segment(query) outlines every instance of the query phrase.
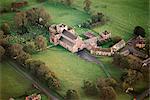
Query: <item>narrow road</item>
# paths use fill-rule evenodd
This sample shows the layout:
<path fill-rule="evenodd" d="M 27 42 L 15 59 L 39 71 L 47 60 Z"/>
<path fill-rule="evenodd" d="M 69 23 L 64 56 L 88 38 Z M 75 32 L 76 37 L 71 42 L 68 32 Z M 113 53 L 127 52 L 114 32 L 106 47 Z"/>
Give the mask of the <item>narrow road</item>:
<path fill-rule="evenodd" d="M 7 62 L 18 72 L 22 74 L 24 76 L 29 79 L 32 83 L 36 84 L 36 86 L 38 86 L 38 87 L 42 92 L 44 92 L 46 95 L 53 100 L 61 100 L 57 98 L 57 97 L 59 97 L 56 93 L 55 95 L 57 95 L 57 97 L 53 95 L 52 95 L 52 93 L 51 93 L 52 91 L 50 91 L 50 89 L 47 87 L 43 85 L 41 83 L 37 82 L 37 80 L 34 79 L 33 77 L 31 77 L 30 75 L 24 71 L 23 69 L 21 69 L 21 66 L 17 65 L 13 61 L 10 61 L 8 60 Z M 19 66 L 19 67 L 16 66 Z M 20 67 L 20 68 L 19 68 Z"/>
<path fill-rule="evenodd" d="M 80 50 L 82 51 L 77 52 L 77 55 L 84 59 L 88 61 L 93 62 L 99 65 L 100 65 L 100 66 L 106 75 L 107 77 L 111 77 L 110 73 L 107 71 L 103 63 L 99 61 L 96 57 L 92 55 L 85 50 Z"/>

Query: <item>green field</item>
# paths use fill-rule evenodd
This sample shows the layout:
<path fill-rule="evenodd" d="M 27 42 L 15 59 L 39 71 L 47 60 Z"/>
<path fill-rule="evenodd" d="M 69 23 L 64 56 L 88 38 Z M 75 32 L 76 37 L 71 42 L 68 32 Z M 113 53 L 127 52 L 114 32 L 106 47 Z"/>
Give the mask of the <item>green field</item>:
<path fill-rule="evenodd" d="M 24 77 L 19 73 L 11 67 L 12 66 L 7 63 L 7 62 L 4 62 L 0 63 L 0 100 L 8 100 L 10 96 L 11 97 L 17 97 L 22 95 L 31 88 L 31 82 Z"/>
<path fill-rule="evenodd" d="M 82 90 L 81 89 L 82 83 L 83 85 L 83 80 L 87 80 L 96 81 L 97 78 L 101 77 L 105 77 L 105 75 L 103 71 L 101 70 L 100 66 L 96 65 L 95 63 L 91 63 L 84 60 L 83 60 L 76 55 L 71 53 L 64 49 L 58 46 L 59 47 L 54 47 L 49 49 L 49 50 L 43 52 L 37 53 L 39 54 L 33 55 L 34 60 L 35 59 L 39 59 L 45 62 L 47 62 L 46 63 L 52 71 L 54 71 L 56 75 L 61 80 L 62 86 L 62 90 L 60 91 L 59 92 L 64 95 L 65 92 L 69 89 L 76 89 L 84 99 L 82 100 L 86 100 L 86 98 L 83 94 Z"/>
<path fill-rule="evenodd" d="M 91 7 L 92 12 L 100 12 L 104 13 L 105 17 L 106 15 L 110 21 L 106 24 L 102 26 L 97 26 L 99 27 L 93 28 L 93 29 L 98 32 L 104 32 L 102 31 L 107 30 L 113 33 L 111 34 L 114 35 L 118 35 L 125 39 L 126 40 L 130 38 L 131 38 L 133 30 L 135 26 L 139 25 L 143 27 L 144 27 L 148 34 L 148 28 L 149 24 L 148 23 L 149 19 L 148 14 L 149 16 L 149 1 L 147 0 L 91 0 L 92 2 L 92 9 Z M 81 10 L 83 7 L 83 0 L 75 0 L 75 7 Z"/>
<path fill-rule="evenodd" d="M 113 60 L 112 57 L 100 56 L 102 57 L 98 57 L 98 59 L 102 62 L 103 62 L 104 65 L 107 70 L 111 75 L 111 76 L 117 80 L 119 80 L 122 74 L 122 72 L 121 68 L 118 67 L 113 64 L 112 61 Z"/>
<path fill-rule="evenodd" d="M 92 0 L 91 11 L 92 12 L 100 12 L 104 13 L 105 16 L 108 17 L 109 21 L 105 25 L 96 27 L 92 29 L 98 32 L 102 32 L 106 30 L 111 31 L 113 36 L 118 35 L 127 40 L 132 36 L 132 33 L 135 26 L 139 25 L 145 28 L 148 33 L 148 0 L 143 0 L 139 1 L 135 0 Z M 83 0 L 75 0 L 72 6 L 72 8 L 66 6 L 59 3 L 53 3 L 51 2 L 53 1 L 49 0 L 46 2 L 40 4 L 36 2 L 34 1 L 36 0 L 28 0 L 29 2 L 29 6 L 23 8 L 24 11 L 33 7 L 42 7 L 46 9 L 49 14 L 50 12 L 51 18 L 51 23 L 64 23 L 68 25 L 73 26 L 81 23 L 87 20 L 90 16 L 86 13 L 83 10 Z M 13 17 L 12 19 L 13 14 L 3 14 L 0 19 L 2 23 L 3 22 L 8 20 L 9 21 L 13 21 Z M 79 32 L 79 35 L 88 30 L 84 30 L 80 28 L 76 28 L 77 32 Z M 1 0 L 3 3 L 10 2 L 10 0 L 5 0 L 7 1 Z"/>
<path fill-rule="evenodd" d="M 110 21 L 108 22 L 104 25 L 93 28 L 94 31 L 101 32 L 107 30 L 111 32 L 113 36 L 118 35 L 127 40 L 132 37 L 132 32 L 135 26 L 139 25 L 145 28 L 148 33 L 148 0 L 91 0 L 92 2 L 92 6 L 91 11 L 94 12 L 102 12 Z M 83 93 L 82 89 L 81 91 L 82 82 L 87 79 L 95 81 L 98 77 L 105 77 L 105 75 L 98 65 L 83 60 L 74 54 L 72 54 L 66 50 L 58 46 L 57 47 L 51 48 L 47 51 L 41 52 L 32 56 L 36 59 L 39 59 L 46 62 L 50 69 L 55 72 L 58 77 L 60 78 L 62 85 L 62 89 L 59 93 L 64 94 L 67 90 L 68 89 L 74 89 L 78 90 L 78 91 L 84 100 L 88 99 L 87 98 Z M 29 6 L 23 8 L 22 10 L 26 10 L 31 8 L 34 7 L 44 7 L 51 16 L 51 20 L 50 23 L 64 23 L 70 26 L 74 27 L 78 34 L 82 36 L 83 33 L 87 31 L 92 31 L 88 29 L 77 28 L 75 25 L 79 24 L 85 21 L 90 17 L 89 14 L 85 13 L 83 10 L 83 0 L 74 0 L 74 2 L 71 8 L 66 6 L 59 3 L 58 4 L 54 3 L 49 3 L 51 0 L 48 1 L 40 4 L 36 2 L 34 1 L 36 0 L 28 0 L 33 2 L 29 2 Z M 106 68 L 114 78 L 119 79 L 121 75 L 122 71 L 111 63 L 113 58 L 109 57 L 99 57 L 99 58 L 104 64 Z M 13 22 L 13 19 L 14 13 L 6 13 L 8 14 L 3 14 L 0 18 L 0 23 L 8 21 Z M 128 96 L 119 93 L 118 100 L 129 100 Z M 6 0 L 5 3 L 12 1 L 10 0 Z M 93 100 L 95 98 L 89 98 L 89 100 Z M 0 0 L 1 1 L 5 2 L 3 1 L 5 0 Z M 105 46 L 109 46 L 109 44 Z"/>
<path fill-rule="evenodd" d="M 67 90 L 70 89 L 74 89 L 78 91 L 81 100 L 97 100 L 97 97 L 88 97 L 84 94 L 82 89 L 81 88 L 83 84 L 83 80 L 90 80 L 94 82 L 100 77 L 106 77 L 106 76 L 100 66 L 94 63 L 88 62 L 80 58 L 76 55 L 71 53 L 59 46 L 51 48 L 49 50 L 41 52 L 32 56 L 34 57 L 32 58 L 44 61 L 49 67 L 51 70 L 55 72 L 56 76 L 60 79 L 61 83 L 61 91 L 57 91 L 62 95 L 64 95 Z M 114 78 L 118 80 L 120 78 L 122 71 L 118 69 L 119 68 L 113 66 L 109 66 L 109 64 L 111 64 L 112 59 L 108 57 L 106 59 L 102 57 L 101 56 L 100 60 L 103 61 L 106 68 Z M 116 92 L 119 94 L 117 96 L 117 100 L 129 100 L 131 97 L 129 95 L 122 93 Z"/>

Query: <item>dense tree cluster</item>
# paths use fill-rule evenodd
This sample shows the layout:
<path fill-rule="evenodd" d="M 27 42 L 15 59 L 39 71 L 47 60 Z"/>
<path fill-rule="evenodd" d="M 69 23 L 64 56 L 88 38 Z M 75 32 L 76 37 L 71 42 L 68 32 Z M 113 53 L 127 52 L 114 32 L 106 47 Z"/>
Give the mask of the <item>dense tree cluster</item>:
<path fill-rule="evenodd" d="M 100 92 L 99 91 L 100 97 L 101 98 L 103 99 L 101 100 L 116 100 L 116 97 L 117 95 L 114 89 L 115 87 L 116 89 L 117 83 L 114 79 L 110 78 L 99 78 L 97 82 L 97 86 Z"/>
<path fill-rule="evenodd" d="M 129 88 L 134 88 L 136 91 L 136 87 L 134 87 L 137 82 L 142 81 L 148 81 L 149 79 L 149 73 L 150 69 L 149 68 L 147 64 L 147 66 L 143 66 L 143 64 L 141 60 L 139 59 L 135 59 L 134 57 L 134 59 L 131 57 L 124 57 L 124 56 L 119 54 L 115 54 L 113 58 L 113 64 L 117 65 L 118 66 L 121 68 L 122 68 L 126 71 L 122 74 L 121 78 L 123 91 L 124 89 L 125 91 Z"/>
<path fill-rule="evenodd" d="M 27 11 L 26 10 L 27 16 L 28 21 L 32 23 L 34 25 L 40 24 L 41 25 L 46 25 L 50 18 L 50 15 L 46 12 L 44 8 L 33 8 L 31 9 Z"/>
<path fill-rule="evenodd" d="M 116 100 L 116 93 L 114 89 L 112 89 L 114 88 L 109 86 L 107 87 L 103 87 L 101 91 L 101 94 L 102 100 Z"/>
<path fill-rule="evenodd" d="M 17 13 L 16 14 L 14 18 L 15 23 L 18 29 L 22 31 L 18 33 L 28 33 L 28 29 L 27 26 L 31 24 L 32 25 L 37 25 L 35 26 L 39 25 L 43 27 L 43 26 L 45 27 L 47 25 L 50 18 L 50 15 L 44 10 L 46 9 L 40 8 L 33 8 L 26 11 L 22 11 Z"/>
<path fill-rule="evenodd" d="M 25 61 L 25 68 L 27 69 L 35 76 L 41 81 L 43 81 L 47 84 L 49 88 L 53 88 L 58 89 L 60 88 L 60 83 L 58 79 L 55 75 L 54 72 L 50 71 L 50 70 L 46 65 L 45 63 L 39 60 L 38 60 L 29 59 Z"/>
<path fill-rule="evenodd" d="M 36 45 L 34 41 L 27 41 L 23 48 L 24 51 L 30 54 L 32 54 L 36 53 L 37 49 L 36 51 Z"/>
<path fill-rule="evenodd" d="M 0 61 L 2 61 L 5 54 L 7 54 L 7 51 L 6 50 L 8 46 L 8 40 L 10 38 L 6 35 L 5 34 L 1 29 L 0 32 Z"/>
<path fill-rule="evenodd" d="M 131 69 L 129 69 L 122 75 L 122 79 L 123 83 L 122 86 L 125 91 L 127 88 L 133 87 L 133 84 L 135 84 L 135 82 L 139 81 L 137 80 L 142 80 L 143 78 L 143 74 L 139 71 Z"/>
<path fill-rule="evenodd" d="M 86 95 L 91 96 L 98 96 L 103 100 L 116 100 L 116 95 L 117 97 L 115 90 L 116 89 L 118 85 L 116 81 L 117 80 L 115 80 L 112 78 L 99 78 L 96 83 L 95 83 L 88 81 L 84 81 L 84 86 L 82 88 L 84 91 Z"/>
<path fill-rule="evenodd" d="M 28 33 L 27 27 L 27 23 L 28 21 L 26 16 L 27 16 L 26 12 L 24 11 L 16 13 L 15 17 L 14 18 L 15 23 L 17 28 L 21 30 L 20 34 L 21 32 L 23 34 L 24 33 Z"/>
<path fill-rule="evenodd" d="M 122 55 L 121 55 L 117 53 L 115 53 L 113 57 L 113 64 L 114 64 L 122 68 L 126 68 L 129 67 L 129 62 L 127 58 Z"/>

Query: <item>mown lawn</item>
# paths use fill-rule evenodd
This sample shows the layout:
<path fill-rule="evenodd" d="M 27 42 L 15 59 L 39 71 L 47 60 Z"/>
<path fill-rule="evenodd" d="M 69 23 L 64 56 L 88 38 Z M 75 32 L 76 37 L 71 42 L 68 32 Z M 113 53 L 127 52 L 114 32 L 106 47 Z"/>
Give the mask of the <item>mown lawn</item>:
<path fill-rule="evenodd" d="M 25 91 L 28 91 L 31 87 L 31 82 L 24 77 L 10 66 L 7 62 L 3 62 L 1 63 L 0 64 L 0 100 L 7 100 L 11 97 L 17 97 L 23 95 L 24 95 Z"/>
<path fill-rule="evenodd" d="M 69 52 L 61 47 L 57 46 L 59 47 L 54 47 L 49 49 L 49 50 L 41 52 L 33 56 L 34 59 L 39 59 L 43 61 L 48 65 L 51 70 L 55 72 L 56 76 L 58 76 L 58 78 L 60 78 L 62 86 L 62 90 L 60 91 L 59 92 L 64 95 L 65 92 L 69 89 L 74 89 L 78 91 L 82 99 L 80 100 L 91 100 L 91 98 L 87 99 L 88 98 L 84 95 L 82 90 L 81 87 L 83 83 L 83 80 L 87 80 L 96 81 L 97 78 L 101 77 L 105 77 L 105 75 L 100 66 L 96 65 L 95 63 L 91 63 L 84 60 L 83 60 L 76 55 Z"/>

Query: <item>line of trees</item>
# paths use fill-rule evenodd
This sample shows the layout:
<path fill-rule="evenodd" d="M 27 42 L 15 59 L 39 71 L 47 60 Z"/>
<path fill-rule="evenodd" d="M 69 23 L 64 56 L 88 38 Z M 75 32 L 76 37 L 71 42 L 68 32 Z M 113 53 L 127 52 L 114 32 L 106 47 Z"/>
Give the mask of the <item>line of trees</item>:
<path fill-rule="evenodd" d="M 54 73 L 55 72 L 53 72 L 47 67 L 45 63 L 39 60 L 33 60 L 30 55 L 30 54 L 27 53 L 23 51 L 23 46 L 20 44 L 13 44 L 8 47 L 8 52 L 10 56 L 14 59 L 20 64 L 27 70 L 35 76 L 37 76 L 35 77 L 41 81 L 45 82 L 48 86 L 49 88 L 53 88 L 58 89 L 60 88 L 60 84 L 59 80 Z"/>
<path fill-rule="evenodd" d="M 60 82 L 56 75 L 55 74 L 55 73 L 50 70 L 48 66 L 43 62 L 39 60 L 36 60 L 32 59 L 30 54 L 26 53 L 23 49 L 24 48 L 23 45 L 15 43 L 12 44 L 8 42 L 9 38 L 9 35 L 4 35 L 4 32 L 2 31 L 0 31 L 0 60 L 3 60 L 3 57 L 4 55 L 13 59 L 17 61 L 16 62 L 22 66 L 28 71 L 32 74 L 39 80 L 45 83 L 46 83 L 49 88 L 60 89 Z"/>

